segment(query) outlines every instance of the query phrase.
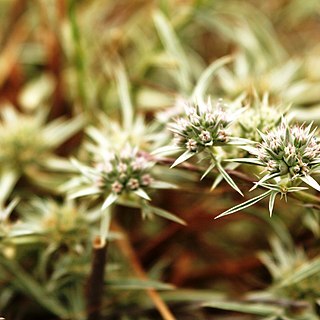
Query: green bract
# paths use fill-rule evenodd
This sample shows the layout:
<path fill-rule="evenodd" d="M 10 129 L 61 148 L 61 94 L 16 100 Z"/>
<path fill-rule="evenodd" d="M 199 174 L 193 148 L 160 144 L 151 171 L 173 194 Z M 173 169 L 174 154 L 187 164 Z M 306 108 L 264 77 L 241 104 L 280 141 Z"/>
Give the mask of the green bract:
<path fill-rule="evenodd" d="M 266 168 L 267 174 L 262 180 L 265 181 L 278 176 L 289 176 L 290 180 L 301 179 L 316 189 L 320 191 L 320 187 L 310 183 L 310 174 L 320 164 L 320 147 L 318 139 L 315 134 L 316 130 L 311 131 L 312 123 L 307 127 L 295 125 L 290 127 L 284 120 L 279 127 L 272 131 L 266 134 L 261 133 L 262 141 L 252 152 L 257 158 L 261 165 Z"/>
<path fill-rule="evenodd" d="M 187 101 L 183 102 L 185 111 L 185 115 L 181 117 L 177 118 L 175 122 L 169 125 L 169 129 L 174 133 L 176 146 L 173 146 L 173 151 L 184 150 L 184 153 L 178 157 L 171 167 L 173 167 L 204 151 L 210 160 L 209 166 L 203 175 L 201 179 L 211 172 L 215 167 L 219 171 L 219 175 L 213 185 L 212 189 L 223 179 L 234 189 L 242 195 L 242 193 L 230 176 L 221 165 L 221 150 L 217 149 L 224 146 L 245 144 L 250 142 L 249 140 L 233 137 L 229 131 L 229 127 L 233 121 L 243 111 L 242 107 L 232 114 L 226 111 L 227 106 L 220 98 L 214 106 L 209 98 L 206 104 L 200 97 L 196 103 L 191 103 Z M 166 147 L 164 151 L 168 150 Z"/>
<path fill-rule="evenodd" d="M 278 194 L 286 197 L 287 193 L 299 192 L 305 189 L 304 187 L 299 187 L 299 183 L 303 182 L 320 192 L 320 185 L 311 175 L 317 173 L 316 169 L 320 166 L 320 146 L 318 137 L 316 135 L 316 128 L 311 131 L 312 123 L 306 127 L 303 125 L 300 126 L 296 125 L 290 126 L 283 117 L 280 126 L 265 134 L 259 131 L 262 141 L 255 147 L 243 147 L 248 151 L 256 158 L 248 158 L 228 159 L 228 161 L 252 164 L 264 167 L 265 174 L 255 185 L 251 190 L 259 186 L 266 188 L 268 191 L 230 209 L 217 216 L 220 217 L 231 214 L 246 208 L 269 196 L 269 209 L 270 215 L 272 215 L 275 199 Z M 265 183 L 272 179 L 276 179 L 276 184 Z"/>
<path fill-rule="evenodd" d="M 185 149 L 190 152 L 196 153 L 202 151 L 204 148 L 214 146 L 223 145 L 228 143 L 230 134 L 227 130 L 232 121 L 231 115 L 228 114 L 225 110 L 225 105 L 221 98 L 213 108 L 212 104 L 210 99 L 207 103 L 201 101 L 197 104 L 193 105 L 189 102 L 185 102 L 185 116 L 177 118 L 176 122 L 171 124 L 169 128 L 175 135 L 175 141 L 178 146 Z"/>

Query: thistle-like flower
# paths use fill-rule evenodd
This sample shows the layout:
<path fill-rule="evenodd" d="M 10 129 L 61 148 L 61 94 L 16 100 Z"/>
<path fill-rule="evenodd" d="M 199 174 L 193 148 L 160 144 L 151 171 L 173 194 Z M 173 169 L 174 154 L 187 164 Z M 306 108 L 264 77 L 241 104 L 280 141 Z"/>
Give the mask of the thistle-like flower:
<path fill-rule="evenodd" d="M 65 171 L 68 162 L 54 154 L 54 150 L 78 131 L 83 125 L 83 119 L 77 117 L 71 120 L 56 119 L 46 124 L 47 111 L 44 109 L 40 109 L 36 112 L 31 114 L 21 113 L 16 110 L 13 107 L 5 106 L 1 108 L 0 115 L 0 186 L 3 182 L 8 197 L 14 185 L 21 175 L 25 175 L 35 183 L 47 186 L 51 183 L 51 187 L 57 183 L 54 179 L 46 175 L 45 179 L 42 178 L 43 174 L 36 174 L 39 172 L 43 173 L 43 168 Z M 7 200 L 0 194 L 0 204 Z M 10 179 L 5 178 L 10 174 Z"/>
<path fill-rule="evenodd" d="M 207 103 L 200 102 L 195 105 L 185 102 L 185 116 L 177 118 L 175 122 L 170 125 L 169 128 L 175 135 L 175 139 L 177 146 L 178 146 L 190 153 L 190 156 L 203 150 L 207 147 L 220 146 L 228 143 L 230 135 L 228 128 L 232 121 L 232 116 L 225 111 L 226 106 L 220 98 L 214 107 L 209 99 Z"/>
<path fill-rule="evenodd" d="M 258 131 L 264 132 L 272 130 L 277 126 L 278 126 L 281 121 L 282 116 L 290 109 L 290 105 L 285 105 L 281 104 L 277 105 L 270 104 L 268 95 L 266 92 L 261 99 L 257 96 L 244 113 L 241 114 L 237 122 L 239 129 L 235 131 L 237 131 L 239 136 L 243 138 L 249 139 L 260 143 L 262 139 Z"/>
<path fill-rule="evenodd" d="M 310 175 L 315 168 L 319 166 L 320 162 L 320 145 L 315 133 L 317 129 L 311 130 L 312 123 L 307 127 L 295 125 L 291 127 L 282 120 L 281 126 L 266 134 L 261 134 L 263 140 L 253 152 L 262 166 L 266 167 L 267 175 L 262 179 L 265 181 L 278 176 L 289 176 L 290 180 L 292 181 L 299 178 L 316 189 L 320 191 L 320 187 L 317 186 L 315 180 L 312 184 L 313 179 Z"/>
<path fill-rule="evenodd" d="M 75 193 L 72 197 L 76 197 L 88 194 L 95 194 L 108 195 L 102 208 L 105 208 L 113 203 L 121 195 L 132 192 L 144 199 L 151 200 L 145 191 L 152 183 L 154 180 L 150 171 L 154 164 L 153 162 L 148 160 L 145 154 L 137 149 L 128 145 L 120 152 L 115 152 L 103 151 L 103 152 L 97 161 L 96 159 L 91 167 L 86 166 L 74 160 L 73 161 L 85 178 L 87 186 Z"/>
<path fill-rule="evenodd" d="M 156 164 L 147 153 L 127 144 L 121 151 L 109 151 L 96 148 L 94 156 L 95 160 L 90 165 L 85 165 L 74 159 L 73 163 L 80 173 L 80 176 L 76 177 L 68 183 L 64 185 L 63 189 L 69 193 L 69 198 L 75 198 L 95 195 L 99 196 L 104 200 L 100 210 L 104 210 L 114 203 L 118 201 L 125 205 L 128 204 L 141 208 L 144 214 L 151 213 L 161 216 L 176 222 L 184 224 L 183 220 L 168 212 L 162 209 L 154 207 L 147 203 L 150 198 L 147 192 L 152 189 L 175 188 L 173 184 L 158 180 L 152 170 Z"/>
<path fill-rule="evenodd" d="M 62 246 L 66 246 L 70 248 L 76 249 L 81 247 L 81 243 L 85 243 L 93 225 L 98 216 L 95 209 L 88 209 L 87 205 L 77 206 L 74 201 L 66 201 L 62 203 L 56 201 L 52 199 L 45 199 L 35 198 L 28 203 L 22 203 L 20 210 L 21 218 L 13 224 L 12 229 L 8 235 L 13 242 L 22 237 L 29 237 L 35 239 L 40 242 L 46 242 L 57 247 Z"/>
<path fill-rule="evenodd" d="M 318 137 L 316 135 L 316 128 L 311 131 L 312 123 L 306 127 L 295 125 L 291 126 L 283 119 L 279 127 L 265 134 L 260 132 L 262 140 L 255 148 L 245 147 L 256 158 L 247 158 L 229 159 L 229 161 L 252 164 L 264 167 L 265 174 L 255 185 L 252 189 L 261 186 L 269 190 L 264 193 L 222 213 L 218 217 L 224 216 L 238 211 L 248 207 L 269 196 L 270 196 L 269 205 L 269 211 L 272 216 L 273 207 L 277 193 L 286 197 L 287 193 L 295 192 L 299 192 L 306 189 L 305 187 L 299 187 L 299 183 L 303 182 L 320 192 L 320 186 L 316 180 L 311 175 L 317 173 L 320 163 L 320 145 Z M 276 178 L 275 185 L 267 181 Z"/>
<path fill-rule="evenodd" d="M 249 141 L 245 139 L 233 137 L 230 132 L 229 127 L 234 119 L 244 110 L 241 108 L 232 114 L 227 112 L 227 105 L 220 98 L 214 106 L 209 98 L 206 104 L 200 98 L 197 103 L 193 104 L 189 102 L 185 101 L 184 105 L 185 111 L 185 115 L 177 118 L 174 123 L 169 124 L 169 128 L 174 134 L 175 146 L 171 146 L 171 150 L 176 151 L 184 151 L 176 160 L 171 167 L 173 167 L 204 151 L 209 155 L 210 161 L 210 165 L 202 177 L 203 179 L 215 166 L 220 173 L 213 185 L 213 189 L 221 180 L 222 176 L 229 185 L 242 195 L 242 193 L 232 179 L 221 165 L 221 158 L 217 147 L 221 147 L 229 145 L 239 145 L 248 143 Z M 166 151 L 169 148 L 162 148 Z"/>

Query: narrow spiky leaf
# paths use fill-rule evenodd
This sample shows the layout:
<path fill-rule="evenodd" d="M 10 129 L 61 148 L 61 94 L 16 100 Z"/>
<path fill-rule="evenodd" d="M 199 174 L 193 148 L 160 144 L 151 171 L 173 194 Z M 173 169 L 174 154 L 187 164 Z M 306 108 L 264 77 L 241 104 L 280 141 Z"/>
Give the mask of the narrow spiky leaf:
<path fill-rule="evenodd" d="M 226 171 L 223 168 L 219 162 L 216 163 L 217 167 L 217 168 L 223 177 L 230 186 L 240 194 L 243 196 L 243 194 L 236 184 Z"/>
<path fill-rule="evenodd" d="M 178 165 L 192 157 L 196 154 L 196 153 L 188 151 L 185 152 L 177 158 L 173 164 L 172 164 L 170 168 L 172 168 Z"/>
<path fill-rule="evenodd" d="M 307 184 L 313 188 L 318 191 L 320 191 L 320 186 L 316 180 L 309 175 L 304 175 L 306 176 L 301 176 L 300 179 Z"/>
<path fill-rule="evenodd" d="M 150 201 L 152 199 L 149 196 L 143 189 L 140 188 L 134 191 L 134 193 L 140 197 L 146 200 Z"/>
<path fill-rule="evenodd" d="M 261 179 L 257 182 L 255 184 L 249 191 L 251 191 L 255 189 L 259 186 L 264 182 L 274 178 L 280 176 L 280 173 L 278 172 L 276 172 L 272 174 L 268 174 L 266 175 Z"/>
<path fill-rule="evenodd" d="M 118 195 L 114 193 L 110 193 L 106 199 L 105 200 L 103 204 L 101 209 L 104 210 L 107 208 L 117 200 L 118 196 Z"/>
<path fill-rule="evenodd" d="M 201 177 L 200 180 L 200 181 L 204 179 L 213 169 L 216 165 L 215 161 L 214 163 L 213 161 Z"/>
<path fill-rule="evenodd" d="M 276 195 L 279 193 L 274 191 L 270 194 L 269 205 L 269 209 L 270 217 L 272 216 L 274 205 L 276 197 Z"/>
<path fill-rule="evenodd" d="M 214 218 L 216 219 L 221 218 L 221 217 L 232 214 L 239 211 L 249 207 L 253 205 L 267 197 L 274 191 L 270 190 L 269 190 L 264 193 L 253 198 L 245 202 L 235 206 L 236 207 L 231 208 Z"/>

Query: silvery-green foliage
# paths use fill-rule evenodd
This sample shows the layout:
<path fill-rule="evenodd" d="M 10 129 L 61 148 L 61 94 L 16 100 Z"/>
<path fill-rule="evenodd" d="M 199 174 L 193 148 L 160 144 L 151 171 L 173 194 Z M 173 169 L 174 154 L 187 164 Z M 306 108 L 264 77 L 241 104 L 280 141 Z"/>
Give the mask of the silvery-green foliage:
<path fill-rule="evenodd" d="M 74 177 L 69 183 L 65 184 L 63 188 L 71 199 L 88 196 L 92 197 L 97 196 L 102 199 L 101 210 L 103 212 L 114 203 L 120 203 L 127 206 L 141 208 L 144 216 L 149 216 L 153 214 L 184 224 L 183 220 L 168 212 L 148 204 L 151 199 L 148 193 L 156 189 L 166 189 L 175 188 L 175 185 L 157 178 L 153 171 L 156 163 L 147 152 L 140 150 L 136 147 L 126 144 L 121 151 L 101 148 L 97 148 L 93 158 L 89 164 L 82 163 L 76 159 L 72 159 L 73 166 L 78 169 L 79 175 Z"/>
<path fill-rule="evenodd" d="M 240 115 L 236 125 L 238 125 L 239 129 L 235 129 L 239 136 L 244 138 L 258 142 L 261 142 L 262 138 L 259 132 L 266 132 L 271 130 L 277 126 L 281 122 L 281 118 L 286 114 L 289 109 L 290 105 L 286 106 L 282 104 L 277 105 L 271 104 L 268 94 L 264 94 L 261 99 L 257 94 L 251 103 L 248 103 L 248 108 Z M 244 96 L 244 104 L 247 104 L 246 99 Z"/>
<path fill-rule="evenodd" d="M 4 166 L 22 172 L 26 170 L 33 165 L 42 165 L 47 159 L 47 157 L 53 157 L 52 151 L 74 134 L 83 126 L 83 120 L 79 117 L 69 121 L 61 118 L 48 123 L 46 121 L 47 111 L 39 109 L 36 113 L 30 114 L 20 113 L 12 107 L 8 106 L 1 109 L 0 137 L 0 163 Z"/>
<path fill-rule="evenodd" d="M 279 127 L 265 134 L 260 133 L 263 141 L 252 152 L 265 168 L 270 176 L 274 174 L 281 176 L 289 175 L 291 181 L 299 178 L 303 179 L 311 174 L 314 169 L 318 167 L 320 163 L 320 147 L 319 140 L 315 133 L 317 129 L 311 130 L 311 124 L 306 127 L 297 125 L 289 126 L 284 120 Z"/>
<path fill-rule="evenodd" d="M 73 162 L 85 179 L 84 178 L 86 188 L 74 193 L 72 197 L 77 197 L 86 195 L 100 194 L 107 197 L 111 202 L 107 201 L 103 207 L 106 207 L 116 200 L 116 198 L 122 194 L 132 192 L 141 197 L 149 200 L 149 196 L 145 193 L 145 189 L 150 186 L 154 179 L 150 174 L 150 170 L 154 163 L 148 160 L 143 152 L 128 145 L 119 153 L 106 150 L 101 154 L 101 159 L 93 163 L 92 166 L 87 166 L 74 160 Z"/>
<path fill-rule="evenodd" d="M 67 160 L 55 154 L 55 150 L 81 129 L 84 124 L 83 118 L 79 116 L 69 120 L 63 118 L 59 118 L 47 123 L 48 110 L 44 108 L 31 113 L 25 113 L 19 112 L 12 106 L 5 105 L 1 107 L 0 116 L 0 192 L 0 204 L 2 205 L 7 199 L 15 185 L 21 176 L 27 176 L 33 183 L 45 188 L 55 189 L 66 178 L 50 174 L 45 174 L 45 172 L 65 172 L 70 166 Z"/>
<path fill-rule="evenodd" d="M 201 101 L 197 104 L 193 105 L 188 102 L 185 102 L 185 116 L 177 118 L 178 119 L 174 123 L 170 125 L 170 129 L 175 135 L 175 141 L 176 145 L 187 151 L 195 153 L 195 154 L 202 151 L 207 147 L 218 146 L 227 144 L 230 139 L 230 133 L 227 131 L 232 121 L 231 115 L 225 110 L 225 106 L 222 100 L 219 100 L 213 108 L 211 100 L 208 100 L 207 104 Z"/>
<path fill-rule="evenodd" d="M 320 268 L 320 260 L 318 257 L 310 259 L 302 248 L 296 248 L 293 244 L 289 247 L 283 243 L 277 238 L 273 237 L 270 242 L 271 246 L 271 252 L 260 252 L 259 257 L 265 265 L 273 278 L 273 284 L 270 289 L 270 290 L 274 295 L 293 300 L 305 299 L 311 302 L 318 297 L 318 290 L 320 283 L 320 278 L 319 274 Z"/>
<path fill-rule="evenodd" d="M 227 111 L 228 105 L 220 98 L 214 105 L 209 97 L 205 103 L 201 97 L 194 102 L 185 101 L 183 104 L 184 108 L 184 114 L 176 118 L 174 122 L 169 124 L 169 129 L 174 133 L 174 146 L 168 148 L 164 148 L 164 151 L 184 151 L 175 161 L 171 167 L 174 167 L 191 158 L 202 153 L 209 159 L 209 166 L 202 176 L 202 179 L 211 172 L 215 167 L 219 171 L 219 175 L 213 185 L 213 189 L 223 178 L 234 189 L 242 195 L 243 194 L 221 164 L 222 153 L 220 147 L 233 146 L 247 144 L 251 144 L 249 140 L 244 139 L 232 136 L 230 128 L 231 124 L 239 115 L 243 110 L 240 108 L 232 113 Z"/>

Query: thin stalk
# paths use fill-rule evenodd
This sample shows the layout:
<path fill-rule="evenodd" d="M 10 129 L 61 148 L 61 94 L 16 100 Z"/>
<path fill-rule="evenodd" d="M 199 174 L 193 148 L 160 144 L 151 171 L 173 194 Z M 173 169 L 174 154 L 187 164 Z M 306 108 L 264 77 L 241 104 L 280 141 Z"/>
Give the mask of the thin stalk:
<path fill-rule="evenodd" d="M 96 237 L 93 242 L 93 255 L 92 259 L 91 270 L 86 286 L 86 291 L 85 293 L 87 306 L 86 307 L 87 316 L 87 320 L 97 320 L 101 319 L 101 312 L 103 292 L 104 280 L 106 262 L 107 254 L 107 242 L 100 237 Z"/>
<path fill-rule="evenodd" d="M 85 56 L 83 48 L 81 44 L 81 38 L 79 26 L 76 15 L 76 0 L 71 0 L 69 6 L 69 10 L 68 10 L 71 32 L 73 38 L 75 50 L 74 55 L 74 60 L 75 66 L 77 73 L 77 87 L 80 100 L 82 106 L 85 112 L 88 112 L 88 100 L 85 83 L 86 83 L 85 70 Z"/>
<path fill-rule="evenodd" d="M 146 280 L 148 279 L 147 275 L 142 266 L 133 248 L 132 247 L 124 229 L 120 225 L 113 221 L 112 225 L 112 229 L 122 234 L 121 239 L 117 240 L 117 244 L 124 255 L 129 261 L 137 276 L 142 280 Z M 169 309 L 168 307 L 162 299 L 157 291 L 153 289 L 146 289 L 147 294 L 153 302 L 158 311 L 161 315 L 164 320 L 174 320 L 176 319 Z"/>

